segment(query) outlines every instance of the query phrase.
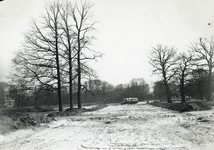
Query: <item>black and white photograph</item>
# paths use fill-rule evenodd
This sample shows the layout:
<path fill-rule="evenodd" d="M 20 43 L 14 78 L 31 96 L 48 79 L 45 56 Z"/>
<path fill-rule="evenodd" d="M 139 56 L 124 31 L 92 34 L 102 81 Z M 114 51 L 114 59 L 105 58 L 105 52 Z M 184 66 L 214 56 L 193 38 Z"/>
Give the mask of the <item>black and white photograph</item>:
<path fill-rule="evenodd" d="M 0 0 L 0 150 L 214 150 L 214 0 L 208 0 Z"/>

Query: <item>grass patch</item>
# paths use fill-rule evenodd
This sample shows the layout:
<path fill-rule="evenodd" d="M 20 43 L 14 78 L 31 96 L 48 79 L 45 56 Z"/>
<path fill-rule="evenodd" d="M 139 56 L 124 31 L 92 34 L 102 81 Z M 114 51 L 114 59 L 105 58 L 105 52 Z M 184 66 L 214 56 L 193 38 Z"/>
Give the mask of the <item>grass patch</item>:
<path fill-rule="evenodd" d="M 194 111 L 209 110 L 211 109 L 211 105 L 206 102 L 196 101 L 191 101 L 193 102 L 177 103 L 170 103 L 154 102 L 150 103 L 150 105 L 151 105 L 164 108 L 172 110 L 181 112 Z"/>

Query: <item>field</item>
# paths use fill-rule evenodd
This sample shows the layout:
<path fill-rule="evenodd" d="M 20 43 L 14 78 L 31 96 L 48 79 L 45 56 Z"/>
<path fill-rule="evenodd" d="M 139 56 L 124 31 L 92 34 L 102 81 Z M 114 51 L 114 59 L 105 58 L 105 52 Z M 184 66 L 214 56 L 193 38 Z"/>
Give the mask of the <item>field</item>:
<path fill-rule="evenodd" d="M 82 150 L 112 149 L 131 150 L 139 149 L 148 150 L 212 150 L 214 146 L 214 109 L 203 111 L 199 111 L 185 112 L 181 113 L 163 108 L 150 105 L 143 102 L 141 102 L 135 105 L 125 105 L 113 104 L 100 110 L 92 111 L 88 111 L 74 116 L 56 117 L 55 121 L 43 124 L 39 127 L 18 130 L 4 135 L 0 137 L 0 149 L 5 150 L 9 150 L 13 149 L 20 150 L 42 150 L 40 149 L 47 150 L 73 150 L 77 149 Z"/>

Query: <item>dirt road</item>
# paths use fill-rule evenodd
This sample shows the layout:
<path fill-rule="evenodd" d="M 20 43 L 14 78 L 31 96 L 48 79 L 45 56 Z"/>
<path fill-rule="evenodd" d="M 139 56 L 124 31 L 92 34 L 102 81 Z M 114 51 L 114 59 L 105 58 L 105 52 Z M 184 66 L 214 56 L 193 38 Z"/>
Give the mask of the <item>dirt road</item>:
<path fill-rule="evenodd" d="M 4 136 L 4 141 L 0 142 L 0 149 L 7 150 L 73 150 L 77 149 L 82 150 L 111 149 L 133 150 L 137 149 L 150 150 L 212 150 L 214 147 L 214 110 L 188 113 L 179 113 L 156 107 L 151 106 L 144 103 L 139 103 L 136 105 L 111 105 L 98 111 L 85 113 L 80 116 L 76 116 L 67 118 L 61 118 L 56 121 L 44 126 L 40 128 L 24 130 L 20 130 Z"/>

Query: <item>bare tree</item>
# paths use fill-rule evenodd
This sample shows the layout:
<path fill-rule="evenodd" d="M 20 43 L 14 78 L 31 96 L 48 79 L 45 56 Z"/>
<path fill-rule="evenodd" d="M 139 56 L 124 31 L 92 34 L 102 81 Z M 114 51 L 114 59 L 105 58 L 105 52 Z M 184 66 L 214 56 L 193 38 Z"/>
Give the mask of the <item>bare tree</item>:
<path fill-rule="evenodd" d="M 214 42 L 212 37 L 210 40 L 200 38 L 199 41 L 200 42 L 192 43 L 191 45 L 191 49 L 196 55 L 197 56 L 193 59 L 197 62 L 196 64 L 197 66 L 206 67 L 207 67 L 208 71 L 208 95 L 207 100 L 210 101 L 212 100 L 212 72 L 214 65 L 214 58 L 213 60 L 214 54 Z"/>
<path fill-rule="evenodd" d="M 69 93 L 70 105 L 70 109 L 73 109 L 73 80 L 75 79 L 76 75 L 74 75 L 73 70 L 74 62 L 76 54 L 76 52 L 74 49 L 74 45 L 75 45 L 73 29 L 72 30 L 73 24 L 74 22 L 71 20 L 70 9 L 72 6 L 72 4 L 67 2 L 63 5 L 63 9 L 61 9 L 60 14 L 61 19 L 62 17 L 61 28 L 63 29 L 63 33 L 61 37 L 62 43 L 65 48 L 65 56 L 68 56 L 64 58 L 68 61 L 68 71 L 66 69 L 66 72 L 68 72 L 69 80 L 68 82 L 69 84 Z"/>
<path fill-rule="evenodd" d="M 163 46 L 160 44 L 159 44 L 155 46 L 157 47 L 153 47 L 151 51 L 150 50 L 149 62 L 153 67 L 154 68 L 153 71 L 154 73 L 161 74 L 163 79 L 164 85 L 166 90 L 167 102 L 170 103 L 172 102 L 170 96 L 170 94 L 169 83 L 172 77 L 174 77 L 174 76 L 176 72 L 175 67 L 177 63 L 176 54 L 176 50 L 173 48 L 168 48 L 167 46 Z"/>
<path fill-rule="evenodd" d="M 81 92 L 82 84 L 81 85 L 82 74 L 85 66 L 87 69 L 88 67 L 87 65 L 83 65 L 85 60 L 86 61 L 91 60 L 95 60 L 96 58 L 101 56 L 101 54 L 91 49 L 90 46 L 91 45 L 94 38 L 95 37 L 90 34 L 96 29 L 94 28 L 95 22 L 91 21 L 92 17 L 92 15 L 90 11 L 93 5 L 88 2 L 84 2 L 83 4 L 81 1 L 81 5 L 78 5 L 78 3 L 76 3 L 70 7 L 70 13 L 74 22 L 73 30 L 74 34 L 75 42 L 76 43 L 74 47 L 77 52 L 77 58 L 76 56 L 77 64 L 78 86 L 77 94 L 78 100 L 78 108 L 81 108 Z M 90 56 L 88 54 L 91 52 L 94 54 Z"/>
<path fill-rule="evenodd" d="M 180 81 L 180 93 L 182 100 L 181 98 L 181 102 L 185 102 L 185 84 L 187 80 L 188 75 L 191 73 L 192 69 L 192 63 L 193 55 L 191 53 L 187 54 L 185 53 L 183 53 L 179 55 L 178 58 L 179 62 L 178 63 L 178 77 Z"/>
<path fill-rule="evenodd" d="M 33 20 L 31 25 L 31 29 L 25 35 L 25 41 L 21 50 L 16 53 L 16 56 L 13 60 L 14 65 L 14 69 L 16 69 L 16 73 L 14 73 L 13 79 L 20 78 L 24 78 L 29 83 L 42 85 L 57 89 L 58 93 L 58 99 L 59 111 L 63 110 L 62 106 L 61 95 L 61 84 L 60 65 L 62 65 L 62 61 L 60 59 L 60 40 L 61 32 L 59 27 L 60 19 L 59 14 L 61 5 L 58 3 L 54 3 L 49 5 L 46 9 L 46 14 L 41 17 L 41 20 Z"/>

